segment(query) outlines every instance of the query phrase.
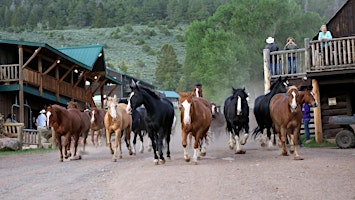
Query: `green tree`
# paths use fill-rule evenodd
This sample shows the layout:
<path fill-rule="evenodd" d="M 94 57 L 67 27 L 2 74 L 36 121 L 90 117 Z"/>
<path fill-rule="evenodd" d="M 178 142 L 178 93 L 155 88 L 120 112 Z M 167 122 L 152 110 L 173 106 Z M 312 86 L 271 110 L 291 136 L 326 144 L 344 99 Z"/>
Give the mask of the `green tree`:
<path fill-rule="evenodd" d="M 166 44 L 162 46 L 157 55 L 157 61 L 158 65 L 157 65 L 155 74 L 157 83 L 160 89 L 167 90 L 173 90 L 175 91 L 178 85 L 178 81 L 180 80 L 180 66 L 177 60 L 177 57 L 174 49 L 173 46 L 169 44 Z"/>

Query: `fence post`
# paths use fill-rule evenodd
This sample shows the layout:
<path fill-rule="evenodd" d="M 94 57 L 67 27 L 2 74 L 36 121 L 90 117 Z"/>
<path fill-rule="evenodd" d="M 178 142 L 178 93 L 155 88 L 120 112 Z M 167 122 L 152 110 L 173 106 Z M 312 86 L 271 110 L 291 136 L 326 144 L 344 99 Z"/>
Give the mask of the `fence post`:
<path fill-rule="evenodd" d="M 305 38 L 304 40 L 305 52 L 305 60 L 306 72 L 309 71 L 310 71 L 310 59 L 311 61 L 310 52 L 311 54 L 310 49 L 310 40 L 309 38 Z"/>
<path fill-rule="evenodd" d="M 314 91 L 315 98 L 319 105 L 318 106 L 314 108 L 314 115 L 315 133 L 315 139 L 318 144 L 322 143 L 323 136 L 322 129 L 321 109 L 320 98 L 319 87 L 318 82 L 316 79 L 312 79 L 313 93 Z"/>
<path fill-rule="evenodd" d="M 269 49 L 265 49 L 263 50 L 264 64 L 264 92 L 267 93 L 270 89 L 270 82 L 271 78 L 270 73 L 270 51 Z"/>

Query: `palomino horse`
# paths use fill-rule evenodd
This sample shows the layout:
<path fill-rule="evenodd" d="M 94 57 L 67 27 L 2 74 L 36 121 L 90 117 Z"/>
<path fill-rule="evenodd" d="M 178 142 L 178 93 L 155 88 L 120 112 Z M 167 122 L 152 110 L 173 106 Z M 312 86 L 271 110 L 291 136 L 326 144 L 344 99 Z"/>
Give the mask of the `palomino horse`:
<path fill-rule="evenodd" d="M 99 146 L 100 144 L 101 131 L 104 130 L 105 130 L 104 120 L 106 112 L 105 110 L 94 107 L 92 107 L 90 113 L 90 130 L 91 140 L 94 146 Z M 96 140 L 95 137 L 95 133 L 96 135 Z"/>
<path fill-rule="evenodd" d="M 245 93 L 245 88 L 241 89 L 237 89 L 231 88 L 233 89 L 232 96 L 227 97 L 224 103 L 224 114 L 226 121 L 227 125 L 227 129 L 230 134 L 229 145 L 230 149 L 236 147 L 235 150 L 237 154 L 244 154 L 246 151 L 241 149 L 240 144 L 244 145 L 249 135 L 249 108 L 247 100 L 248 96 L 246 92 Z M 245 133 L 242 141 L 239 143 L 239 132 L 244 128 Z"/>
<path fill-rule="evenodd" d="M 174 108 L 172 103 L 168 99 L 159 97 L 155 92 L 136 83 L 132 79 L 132 84 L 130 85 L 132 92 L 131 92 L 127 108 L 127 113 L 131 113 L 131 111 L 136 109 L 142 105 L 146 108 L 147 112 L 146 124 L 147 126 L 148 135 L 151 140 L 153 149 L 154 157 L 154 163 L 156 164 L 160 163 L 164 165 L 165 161 L 163 154 L 163 139 L 165 138 L 166 143 L 167 147 L 167 156 L 170 160 L 170 140 L 172 127 L 174 119 Z M 160 154 L 158 159 L 157 151 Z"/>
<path fill-rule="evenodd" d="M 304 159 L 298 154 L 298 137 L 300 130 L 302 122 L 302 111 L 301 111 L 303 103 L 308 103 L 317 106 L 316 100 L 313 95 L 310 91 L 299 92 L 297 87 L 291 85 L 288 89 L 287 93 L 277 94 L 271 99 L 270 104 L 270 115 L 272 119 L 274 131 L 279 134 L 279 138 L 281 142 L 282 150 L 282 155 L 287 156 L 286 143 L 286 138 L 288 134 L 291 139 L 291 148 L 290 153 L 294 153 L 294 160 L 300 160 Z"/>
<path fill-rule="evenodd" d="M 271 138 L 271 134 L 272 122 L 270 115 L 270 111 L 269 107 L 271 98 L 276 94 L 280 93 L 284 93 L 287 91 L 286 88 L 288 85 L 287 77 L 283 79 L 279 77 L 276 82 L 273 83 L 270 88 L 270 92 L 264 95 L 262 95 L 256 98 L 254 104 L 254 113 L 256 121 L 258 126 L 255 128 L 252 134 L 256 138 L 259 134 L 263 134 L 265 128 L 267 132 L 267 137 L 270 143 L 267 145 L 272 146 Z M 275 139 L 273 143 L 276 143 Z"/>
<path fill-rule="evenodd" d="M 60 155 L 60 161 L 63 162 L 63 158 L 62 145 L 61 136 L 65 137 L 64 147 L 65 153 L 65 159 L 69 158 L 71 155 L 70 148 L 71 138 L 73 135 L 74 141 L 74 152 L 73 159 L 80 159 L 82 156 L 76 157 L 78 142 L 80 134 L 83 128 L 82 125 L 82 121 L 80 115 L 80 111 L 77 109 L 65 109 L 64 107 L 57 105 L 51 105 L 46 108 L 47 124 L 48 129 L 51 125 L 55 132 L 55 137 L 57 141 L 59 147 Z"/>
<path fill-rule="evenodd" d="M 204 143 L 206 142 L 207 138 L 207 133 L 210 127 L 211 122 L 212 118 L 210 107 L 208 107 L 200 100 L 203 98 L 195 97 L 193 93 L 189 92 L 190 93 L 179 93 L 179 108 L 181 112 L 182 139 L 182 145 L 184 149 L 184 157 L 185 161 L 189 162 L 190 158 L 188 152 L 186 148 L 187 144 L 187 136 L 190 132 L 190 135 L 194 136 L 195 140 L 194 145 L 194 151 L 193 160 L 196 164 L 200 156 L 206 156 L 206 151 Z"/>
<path fill-rule="evenodd" d="M 77 109 L 80 111 L 80 115 L 82 126 L 82 130 L 80 134 L 80 135 L 83 139 L 83 152 L 85 152 L 85 149 L 87 137 L 90 129 L 90 117 L 89 113 L 83 111 L 83 108 L 85 108 L 76 102 L 70 101 L 67 105 L 67 109 Z"/>
<path fill-rule="evenodd" d="M 130 115 L 126 113 L 126 104 L 121 104 L 123 103 L 118 104 L 116 95 L 113 97 L 108 97 L 107 100 L 108 111 L 106 113 L 104 118 L 104 122 L 106 131 L 106 141 L 108 145 L 113 156 L 112 161 L 116 162 L 118 157 L 120 160 L 122 157 L 121 138 L 123 134 L 121 133 L 125 132 L 125 140 L 130 156 L 132 153 L 130 142 L 130 138 L 132 125 L 132 119 Z M 112 149 L 111 142 L 111 135 L 113 131 L 115 134 L 115 139 L 114 150 Z M 117 148 L 119 148 L 119 152 L 117 152 Z"/>

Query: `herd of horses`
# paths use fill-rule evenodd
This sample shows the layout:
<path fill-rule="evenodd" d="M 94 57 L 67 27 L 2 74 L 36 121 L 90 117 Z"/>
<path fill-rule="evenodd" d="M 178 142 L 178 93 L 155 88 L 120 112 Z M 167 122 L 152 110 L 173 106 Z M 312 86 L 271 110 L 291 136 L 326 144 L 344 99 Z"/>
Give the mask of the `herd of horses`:
<path fill-rule="evenodd" d="M 74 102 L 69 102 L 67 108 L 57 105 L 51 105 L 46 108 L 47 126 L 53 128 L 60 152 L 60 161 L 63 161 L 63 149 L 64 145 L 64 155 L 66 159 L 71 157 L 71 140 L 74 140 L 74 153 L 72 159 L 81 159 L 77 152 L 79 137 L 83 137 L 83 149 L 85 153 L 86 138 L 90 132 L 92 143 L 96 146 L 100 145 L 100 138 L 104 129 L 106 137 L 106 143 L 112 155 L 112 162 L 122 158 L 121 138 L 123 138 L 130 155 L 136 154 L 136 143 L 138 135 L 141 142 L 139 152 L 144 152 L 143 138 L 147 133 L 153 153 L 155 164 L 164 164 L 166 159 L 162 150 L 166 149 L 166 158 L 170 159 L 170 143 L 172 131 L 175 129 L 176 119 L 173 103 L 165 97 L 160 97 L 156 92 L 133 81 L 130 86 L 132 91 L 128 100 L 118 100 L 116 96 L 107 97 L 107 109 L 92 108 L 85 110 Z M 206 148 L 214 121 L 223 123 L 224 128 L 229 134 L 229 149 L 235 149 L 235 154 L 243 154 L 247 152 L 241 148 L 246 143 L 249 136 L 249 115 L 248 94 L 244 88 L 232 89 L 232 94 L 225 99 L 222 115 L 219 106 L 210 102 L 202 96 L 202 85 L 196 84 L 191 92 L 179 92 L 179 107 L 180 113 L 183 154 L 185 161 L 190 161 L 188 149 L 188 137 L 191 145 L 194 137 L 192 162 L 197 163 L 201 156 L 206 156 Z M 313 106 L 318 106 L 313 93 L 309 90 L 301 91 L 299 87 L 289 85 L 287 79 L 279 77 L 272 85 L 269 92 L 256 98 L 253 111 L 258 125 L 253 131 L 254 138 L 265 131 L 271 145 L 271 134 L 278 135 L 282 149 L 282 155 L 288 155 L 286 148 L 286 138 L 290 144 L 290 153 L 294 154 L 295 161 L 303 159 L 298 153 L 298 138 L 302 121 L 302 104 L 307 103 Z M 111 136 L 114 132 L 115 136 L 113 148 L 111 142 Z M 133 147 L 131 145 L 131 132 L 134 132 Z M 64 137 L 64 142 L 60 141 Z M 274 146 L 276 142 L 274 138 Z"/>

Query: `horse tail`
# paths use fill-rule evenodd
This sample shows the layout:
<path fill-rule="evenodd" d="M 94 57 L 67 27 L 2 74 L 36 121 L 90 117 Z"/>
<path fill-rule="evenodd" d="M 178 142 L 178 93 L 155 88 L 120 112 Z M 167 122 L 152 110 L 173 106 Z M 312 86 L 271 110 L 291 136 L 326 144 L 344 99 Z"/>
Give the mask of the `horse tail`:
<path fill-rule="evenodd" d="M 258 126 L 253 130 L 252 137 L 253 135 L 255 140 L 256 138 L 259 134 L 262 134 L 261 128 Z"/>

